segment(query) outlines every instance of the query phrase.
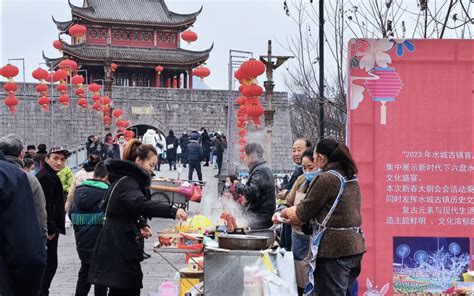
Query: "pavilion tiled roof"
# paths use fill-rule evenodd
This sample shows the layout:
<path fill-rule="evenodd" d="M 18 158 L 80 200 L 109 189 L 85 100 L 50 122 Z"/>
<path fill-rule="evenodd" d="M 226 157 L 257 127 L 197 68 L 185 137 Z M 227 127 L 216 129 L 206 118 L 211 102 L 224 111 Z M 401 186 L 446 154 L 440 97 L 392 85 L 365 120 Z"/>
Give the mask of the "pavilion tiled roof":
<path fill-rule="evenodd" d="M 189 14 L 180 14 L 170 11 L 163 0 L 86 0 L 83 7 L 78 7 L 69 3 L 73 15 L 93 21 L 99 21 L 110 23 L 119 23 L 141 25 L 147 25 L 171 27 L 177 26 L 190 25 L 194 23 L 202 8 L 197 12 Z"/>
<path fill-rule="evenodd" d="M 54 23 L 55 23 L 59 31 L 64 32 L 69 28 L 69 26 L 73 24 L 73 21 L 57 21 L 53 16 L 52 19 Z"/>
<path fill-rule="evenodd" d="M 103 46 L 87 45 L 89 44 L 70 45 L 62 42 L 62 48 L 64 53 L 75 57 L 79 59 L 90 61 L 95 61 L 103 63 L 107 58 L 111 61 L 118 63 L 154 64 L 152 65 L 160 64 L 167 65 L 190 66 L 194 67 L 204 62 L 209 58 L 209 54 L 213 47 L 203 51 L 191 51 L 178 48 L 173 49 L 153 48 L 126 47 L 122 46 L 109 46 L 107 57 L 107 47 Z"/>

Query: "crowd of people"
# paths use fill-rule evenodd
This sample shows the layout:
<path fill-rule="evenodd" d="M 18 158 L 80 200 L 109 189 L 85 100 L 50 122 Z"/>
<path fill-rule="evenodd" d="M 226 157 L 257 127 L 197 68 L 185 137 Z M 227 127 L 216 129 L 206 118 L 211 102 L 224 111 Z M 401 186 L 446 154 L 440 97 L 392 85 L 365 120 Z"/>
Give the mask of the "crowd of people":
<path fill-rule="evenodd" d="M 226 142 L 225 136 L 218 132 L 209 133 L 203 127 L 200 131 L 184 132 L 179 139 L 171 129 L 166 137 L 151 128 L 139 139 L 127 139 L 124 134 L 106 134 L 103 141 L 95 134 L 87 139 L 87 160 L 75 175 L 65 164 L 71 152 L 59 146 L 25 146 L 21 138 L 12 134 L 0 138 L 0 295 L 47 295 L 58 265 L 58 242 L 60 234 L 66 234 L 66 214 L 72 222 L 80 265 L 75 296 L 88 295 L 93 283 L 95 295 L 140 295 L 143 275 L 139 264 L 148 256 L 144 250 L 144 240 L 153 233 L 146 221 L 152 217 L 187 219 L 187 212 L 151 200 L 149 188 L 154 171 L 159 170 L 165 161 L 173 171 L 179 165 L 189 168 L 188 179 L 192 181 L 194 170 L 202 181 L 201 164 L 208 166 L 214 161 L 220 175 Z M 299 295 L 352 295 L 355 280 L 360 273 L 362 257 L 366 249 L 361 226 L 361 199 L 360 188 L 356 177 L 357 167 L 346 145 L 331 139 L 320 140 L 315 147 L 308 139 L 298 139 L 293 143 L 292 152 L 295 169 L 282 190 L 277 191 L 272 170 L 266 163 L 262 146 L 257 143 L 248 143 L 244 150 L 249 174 L 244 183 L 233 175 L 226 180 L 226 193 L 239 202 L 251 218 L 248 226 L 253 229 L 277 228 L 279 246 L 293 252 Z"/>

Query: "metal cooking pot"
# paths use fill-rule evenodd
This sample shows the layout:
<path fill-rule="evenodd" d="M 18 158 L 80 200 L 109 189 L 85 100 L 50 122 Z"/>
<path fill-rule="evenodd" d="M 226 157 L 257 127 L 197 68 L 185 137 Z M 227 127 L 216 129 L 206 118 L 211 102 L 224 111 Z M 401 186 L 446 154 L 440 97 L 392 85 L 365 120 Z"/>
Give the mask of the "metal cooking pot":
<path fill-rule="evenodd" d="M 263 250 L 267 248 L 267 242 L 268 238 L 263 236 L 246 235 L 232 234 L 223 234 L 218 237 L 219 248 L 234 250 Z"/>
<path fill-rule="evenodd" d="M 267 239 L 267 248 L 269 248 L 273 246 L 275 239 L 274 229 L 261 229 L 259 230 L 249 230 L 245 232 L 249 235 L 266 237 Z"/>

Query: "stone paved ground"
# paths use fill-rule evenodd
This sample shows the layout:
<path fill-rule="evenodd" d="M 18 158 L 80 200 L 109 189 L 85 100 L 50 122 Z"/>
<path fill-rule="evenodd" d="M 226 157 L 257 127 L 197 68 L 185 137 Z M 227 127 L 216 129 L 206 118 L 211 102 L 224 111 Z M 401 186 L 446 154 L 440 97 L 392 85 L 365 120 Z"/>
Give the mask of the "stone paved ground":
<path fill-rule="evenodd" d="M 74 295 L 77 278 L 77 273 L 81 265 L 76 252 L 74 234 L 72 228 L 69 228 L 66 235 L 59 238 L 59 248 L 58 253 L 59 261 L 56 275 L 51 285 L 50 295 L 55 296 Z M 176 271 L 157 254 L 153 252 L 153 243 L 156 239 L 156 231 L 171 228 L 177 223 L 174 220 L 153 218 L 150 224 L 153 231 L 153 237 L 147 240 L 145 245 L 146 251 L 153 256 L 142 262 L 142 270 L 144 275 L 142 295 L 149 296 L 148 292 L 157 291 L 162 281 L 169 280 L 179 283 L 175 280 Z M 204 194 L 202 204 L 191 203 L 189 213 L 192 214 L 201 211 L 204 207 L 208 207 L 216 200 L 217 194 L 217 178 L 213 178 L 217 172 L 212 166 L 203 168 L 203 178 L 207 183 L 204 189 Z M 167 259 L 173 263 L 178 269 L 184 266 L 184 255 L 178 254 L 167 254 Z M 177 171 L 170 172 L 166 166 L 160 172 L 156 172 L 158 176 L 177 178 Z M 187 177 L 187 169 L 184 169 L 183 174 Z M 93 288 L 89 294 L 93 296 Z M 195 180 L 197 178 L 195 172 Z"/>

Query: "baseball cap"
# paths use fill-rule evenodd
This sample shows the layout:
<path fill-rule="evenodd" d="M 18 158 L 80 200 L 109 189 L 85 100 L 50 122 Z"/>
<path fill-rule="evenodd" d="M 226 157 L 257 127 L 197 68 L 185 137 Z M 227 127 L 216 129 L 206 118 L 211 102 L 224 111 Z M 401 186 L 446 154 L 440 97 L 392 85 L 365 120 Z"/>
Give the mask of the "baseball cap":
<path fill-rule="evenodd" d="M 64 149 L 60 146 L 52 146 L 49 151 L 47 155 L 49 156 L 50 154 L 55 153 L 60 153 L 65 154 L 63 155 L 67 158 L 72 155 L 71 154 L 67 149 Z"/>

